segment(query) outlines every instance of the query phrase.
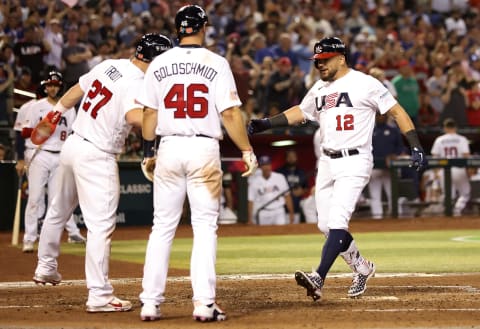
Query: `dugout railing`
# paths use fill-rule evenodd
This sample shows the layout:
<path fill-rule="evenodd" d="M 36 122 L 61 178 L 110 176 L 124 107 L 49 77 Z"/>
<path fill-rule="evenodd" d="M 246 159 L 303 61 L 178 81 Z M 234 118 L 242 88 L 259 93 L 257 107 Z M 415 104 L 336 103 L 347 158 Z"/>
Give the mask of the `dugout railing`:
<path fill-rule="evenodd" d="M 433 168 L 442 168 L 444 171 L 444 198 L 443 202 L 444 208 L 444 214 L 447 216 L 453 216 L 453 205 L 452 190 L 451 167 L 476 167 L 480 167 L 480 158 L 458 158 L 454 159 L 440 158 L 433 158 L 429 157 L 428 169 Z M 390 161 L 392 208 L 392 217 L 398 218 L 399 214 L 399 198 L 401 194 L 400 188 L 401 182 L 400 184 L 401 179 L 399 176 L 399 169 L 410 167 L 411 161 L 410 159 L 399 159 Z M 479 191 L 472 191 L 474 194 Z"/>

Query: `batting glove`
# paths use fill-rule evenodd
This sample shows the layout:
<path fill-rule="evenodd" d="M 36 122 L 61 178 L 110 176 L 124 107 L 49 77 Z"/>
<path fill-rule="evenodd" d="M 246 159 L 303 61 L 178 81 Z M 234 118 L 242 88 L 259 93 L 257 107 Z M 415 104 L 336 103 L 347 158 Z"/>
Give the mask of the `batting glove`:
<path fill-rule="evenodd" d="M 253 174 L 257 168 L 258 164 L 257 159 L 253 151 L 249 150 L 250 151 L 242 151 L 242 158 L 244 163 L 245 163 L 247 170 L 240 175 L 243 177 L 247 177 Z"/>
<path fill-rule="evenodd" d="M 156 163 L 156 157 L 151 157 L 153 158 L 143 158 L 142 162 L 141 163 L 141 168 L 144 175 L 150 182 L 153 182 L 154 176 L 154 171 Z"/>
<path fill-rule="evenodd" d="M 272 127 L 270 119 L 266 118 L 262 119 L 252 119 L 249 123 L 247 129 L 249 135 L 252 135 L 256 133 L 262 132 L 271 128 Z"/>
<path fill-rule="evenodd" d="M 57 125 L 61 118 L 62 113 L 58 111 L 50 111 L 36 126 L 31 133 L 30 138 L 33 144 L 38 145 L 42 144 L 55 132 Z"/>
<path fill-rule="evenodd" d="M 413 147 L 411 151 L 411 157 L 412 163 L 411 161 L 410 167 L 412 167 L 418 171 L 419 171 L 428 165 L 428 161 L 424 152 L 423 149 L 417 147 Z"/>

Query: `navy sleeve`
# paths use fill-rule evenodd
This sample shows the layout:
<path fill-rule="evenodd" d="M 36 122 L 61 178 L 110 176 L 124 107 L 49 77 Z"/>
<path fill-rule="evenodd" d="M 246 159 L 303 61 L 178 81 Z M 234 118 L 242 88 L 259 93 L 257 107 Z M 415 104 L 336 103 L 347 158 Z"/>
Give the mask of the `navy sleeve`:
<path fill-rule="evenodd" d="M 16 136 L 16 141 L 15 146 L 17 154 L 17 159 L 20 160 L 24 160 L 25 142 L 24 138 L 21 136 L 21 132 L 17 131 L 15 132 Z"/>

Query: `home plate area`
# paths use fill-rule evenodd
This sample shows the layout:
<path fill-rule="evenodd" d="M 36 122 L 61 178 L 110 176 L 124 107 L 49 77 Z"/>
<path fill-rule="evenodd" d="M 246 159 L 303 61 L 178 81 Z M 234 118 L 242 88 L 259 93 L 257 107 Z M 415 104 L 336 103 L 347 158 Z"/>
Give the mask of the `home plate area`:
<path fill-rule="evenodd" d="M 446 274 L 442 275 L 416 274 L 380 274 L 371 279 L 366 292 L 362 297 L 353 299 L 346 296 L 351 279 L 344 275 L 333 275 L 327 278 L 321 300 L 316 302 L 306 296 L 306 290 L 297 285 L 292 275 L 242 275 L 220 276 L 218 280 L 217 301 L 227 313 L 228 321 L 212 324 L 217 328 L 336 328 L 480 328 L 480 274 Z M 141 279 L 116 279 L 112 281 L 117 296 L 132 301 L 134 307 L 131 312 L 94 314 L 85 313 L 85 305 L 87 290 L 83 280 L 66 281 L 57 286 L 38 286 L 28 283 L 19 283 L 0 284 L 0 328 L 142 328 L 198 328 L 203 325 L 192 320 L 191 286 L 188 277 L 177 277 L 168 280 L 165 303 L 161 305 L 162 319 L 155 323 L 142 322 L 139 317 L 140 305 L 138 298 L 141 288 Z"/>

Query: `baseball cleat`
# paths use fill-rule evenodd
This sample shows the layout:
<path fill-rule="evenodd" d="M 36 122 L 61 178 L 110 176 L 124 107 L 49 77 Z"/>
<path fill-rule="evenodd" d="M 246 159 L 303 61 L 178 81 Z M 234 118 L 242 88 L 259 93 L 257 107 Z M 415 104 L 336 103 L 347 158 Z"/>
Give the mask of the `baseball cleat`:
<path fill-rule="evenodd" d="M 116 297 L 114 297 L 110 302 L 105 305 L 101 306 L 95 306 L 87 305 L 86 307 L 86 311 L 90 313 L 107 312 L 120 312 L 127 311 L 131 310 L 132 306 L 132 305 L 130 301 L 122 300 Z"/>
<path fill-rule="evenodd" d="M 317 272 L 313 272 L 309 274 L 302 271 L 295 271 L 295 279 L 298 285 L 304 287 L 307 291 L 307 296 L 312 297 L 313 301 L 319 300 L 322 296 L 321 290 L 323 286 L 324 281 Z"/>
<path fill-rule="evenodd" d="M 41 284 L 43 285 L 50 284 L 54 286 L 60 283 L 62 279 L 61 275 L 57 272 L 55 272 L 55 273 L 47 275 L 40 274 L 36 273 L 34 274 L 33 281 L 37 284 Z"/>
<path fill-rule="evenodd" d="M 34 251 L 34 243 L 32 242 L 27 241 L 23 243 L 22 252 L 25 253 L 33 253 Z"/>
<path fill-rule="evenodd" d="M 348 292 L 348 296 L 352 298 L 355 298 L 361 295 L 365 292 L 367 287 L 366 283 L 370 278 L 375 276 L 376 267 L 375 267 L 374 263 L 370 262 L 369 263 L 370 271 L 368 275 L 364 275 L 360 273 L 354 273 L 352 284 L 349 289 Z"/>
<path fill-rule="evenodd" d="M 149 304 L 143 304 L 142 307 L 140 314 L 140 317 L 142 321 L 155 321 L 160 319 L 161 315 L 159 305 Z"/>
<path fill-rule="evenodd" d="M 85 238 L 80 234 L 76 234 L 74 235 L 70 235 L 68 238 L 68 243 L 73 244 L 85 244 L 86 242 L 86 238 Z"/>
<path fill-rule="evenodd" d="M 209 305 L 199 305 L 195 306 L 193 313 L 193 319 L 200 322 L 221 321 L 223 321 L 227 319 L 225 312 L 215 303 L 213 303 Z"/>

